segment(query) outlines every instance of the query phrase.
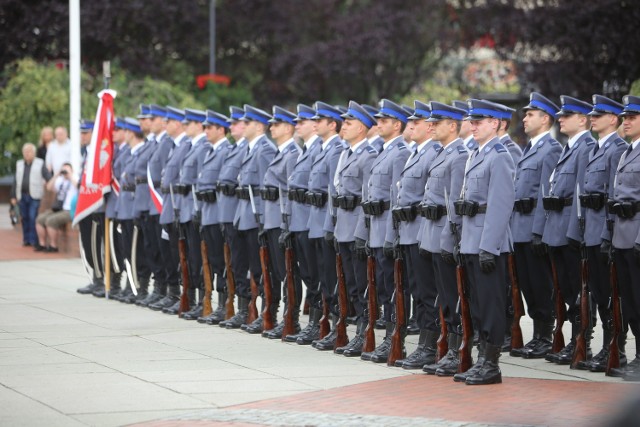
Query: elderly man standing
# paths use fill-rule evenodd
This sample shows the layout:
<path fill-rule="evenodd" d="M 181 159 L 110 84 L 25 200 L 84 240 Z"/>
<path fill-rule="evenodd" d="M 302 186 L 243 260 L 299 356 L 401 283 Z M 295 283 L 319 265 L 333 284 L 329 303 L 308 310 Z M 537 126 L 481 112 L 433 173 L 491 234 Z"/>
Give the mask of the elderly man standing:
<path fill-rule="evenodd" d="M 45 182 L 48 178 L 48 172 L 44 165 L 44 160 L 36 157 L 36 148 L 34 144 L 30 143 L 25 143 L 22 149 L 23 159 L 16 162 L 16 173 L 11 191 L 11 199 L 10 201 L 12 206 L 19 205 L 22 220 L 23 242 L 23 246 L 36 246 L 38 242 L 35 227 L 35 219 L 40 205 L 40 201 L 44 194 Z"/>

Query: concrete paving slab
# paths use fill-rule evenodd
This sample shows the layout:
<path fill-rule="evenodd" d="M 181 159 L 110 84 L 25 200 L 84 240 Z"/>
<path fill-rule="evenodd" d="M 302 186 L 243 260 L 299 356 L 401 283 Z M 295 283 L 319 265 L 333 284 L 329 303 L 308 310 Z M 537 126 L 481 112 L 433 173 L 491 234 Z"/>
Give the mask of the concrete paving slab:
<path fill-rule="evenodd" d="M 308 391 L 320 389 L 318 387 L 310 386 L 302 383 L 296 380 L 290 380 L 282 378 L 254 378 L 252 379 L 236 379 L 228 381 L 199 381 L 177 382 L 159 382 L 158 384 L 180 393 L 189 394 L 210 393 L 222 391 L 232 393 L 255 392 L 262 392 L 267 396 L 270 392 L 274 391 L 278 392 L 283 391 Z"/>
<path fill-rule="evenodd" d="M 14 390 L 0 386 L 0 425 L 5 426 L 36 426 L 67 427 L 86 426 L 86 424 L 76 420 L 42 403 L 36 401 Z"/>
<path fill-rule="evenodd" d="M 199 369 L 170 371 L 166 370 L 161 371 L 139 372 L 130 372 L 131 375 L 146 381 L 157 383 L 189 382 L 214 381 L 228 381 L 244 379 L 277 379 L 278 377 L 261 371 L 242 368 L 222 368 L 218 367 L 207 369 L 202 369 L 201 363 L 193 364 Z"/>

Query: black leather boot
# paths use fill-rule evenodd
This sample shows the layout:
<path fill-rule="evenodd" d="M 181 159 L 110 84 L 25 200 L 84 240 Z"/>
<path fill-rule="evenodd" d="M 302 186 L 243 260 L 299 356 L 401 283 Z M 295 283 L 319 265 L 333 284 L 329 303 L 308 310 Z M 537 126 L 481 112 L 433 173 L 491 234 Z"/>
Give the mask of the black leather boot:
<path fill-rule="evenodd" d="M 77 289 L 77 293 L 85 295 L 88 294 L 92 294 L 96 289 L 100 287 L 100 283 L 97 279 L 93 279 L 93 281 L 87 285 L 83 287 Z"/>
<path fill-rule="evenodd" d="M 475 374 L 480 371 L 485 361 L 485 357 L 486 341 L 481 340 L 478 345 L 478 358 L 476 362 L 470 369 L 465 372 L 457 373 L 453 376 L 454 382 L 465 382 L 467 377 Z"/>
<path fill-rule="evenodd" d="M 337 337 L 337 332 L 336 325 L 338 320 L 338 316 L 332 314 L 330 315 L 332 326 L 332 328 L 329 333 L 322 339 L 314 340 L 310 345 L 318 350 L 323 351 L 333 350 Z"/>
<path fill-rule="evenodd" d="M 154 282 L 153 291 L 147 295 L 147 297 L 141 300 L 136 301 L 136 305 L 143 307 L 147 307 L 151 304 L 155 303 L 161 300 L 165 296 L 167 291 L 167 287 L 166 283 L 162 283 Z"/>
<path fill-rule="evenodd" d="M 498 361 L 501 351 L 501 346 L 492 345 L 487 343 L 485 350 L 485 359 L 480 369 L 472 375 L 468 375 L 465 382 L 468 385 L 478 385 L 497 384 L 502 382 L 501 371 L 499 367 Z"/>
<path fill-rule="evenodd" d="M 129 297 L 132 293 L 131 286 L 130 288 L 128 277 L 125 281 L 125 285 L 118 294 L 113 297 L 114 300 L 121 302 L 125 299 Z"/>
<path fill-rule="evenodd" d="M 400 367 L 407 370 L 420 369 L 425 365 L 434 364 L 437 350 L 437 341 L 439 337 L 439 331 L 433 331 L 426 329 L 421 329 L 420 332 L 418 345 L 415 351 L 410 354 L 407 358 L 395 361 L 395 366 Z"/>
<path fill-rule="evenodd" d="M 393 332 L 395 325 L 393 322 L 386 322 L 386 331 L 385 336 L 382 342 L 370 355 L 368 359 L 364 357 L 366 353 L 362 353 L 361 358 L 364 360 L 369 360 L 375 363 L 386 363 L 388 359 L 391 346 L 391 336 Z"/>
<path fill-rule="evenodd" d="M 220 322 L 218 326 L 228 329 L 239 329 L 243 323 L 245 325 L 248 315 L 249 298 L 238 297 L 238 309 L 233 317 L 227 320 Z"/>
<path fill-rule="evenodd" d="M 575 348 L 575 337 L 578 331 L 577 324 L 574 320 L 571 324 L 571 335 L 569 343 L 565 345 L 565 347 L 556 353 L 549 353 L 545 356 L 545 360 L 554 363 L 562 365 L 566 365 L 571 363 L 573 352 Z"/>
<path fill-rule="evenodd" d="M 407 335 L 416 335 L 420 334 L 421 331 L 418 325 L 415 315 L 410 318 L 406 328 L 407 330 Z"/>
<path fill-rule="evenodd" d="M 356 324 L 356 335 L 346 346 L 335 349 L 335 353 L 343 355 L 347 357 L 359 357 L 362 353 L 362 349 L 364 342 L 364 332 L 366 324 L 364 319 L 360 318 Z"/>
<path fill-rule="evenodd" d="M 448 350 L 444 357 L 436 363 L 424 365 L 422 369 L 426 373 L 434 375 L 441 368 L 443 368 L 442 373 L 453 371 L 450 375 L 454 375 L 457 371 L 457 367 L 459 363 L 458 354 L 459 344 L 461 336 L 451 331 L 449 331 L 447 339 L 448 343 Z M 453 368 L 455 365 L 455 371 Z"/>
<path fill-rule="evenodd" d="M 523 358 L 532 359 L 544 358 L 551 351 L 552 347 L 552 338 L 554 326 L 554 322 L 544 322 L 540 321 L 538 327 L 539 335 L 538 344 L 533 348 L 529 351 L 521 353 Z"/>
<path fill-rule="evenodd" d="M 203 289 L 198 289 L 198 300 L 197 304 L 193 305 L 191 309 L 187 312 L 182 314 L 182 318 L 186 320 L 196 320 L 202 316 L 203 310 L 203 305 L 204 293 Z M 192 303 L 195 299 L 195 295 L 192 300 L 190 296 L 190 300 Z M 195 294 L 195 289 L 193 293 Z"/>
<path fill-rule="evenodd" d="M 512 348 L 510 351 L 510 355 L 513 357 L 523 357 L 523 354 L 530 351 L 536 347 L 540 338 L 540 331 L 538 330 L 540 326 L 540 322 L 535 320 L 534 319 L 533 326 L 533 338 L 528 342 L 521 348 L 517 349 Z"/>
<path fill-rule="evenodd" d="M 161 311 L 166 308 L 173 306 L 177 302 L 179 302 L 180 296 L 180 290 L 179 285 L 168 285 L 167 289 L 167 293 L 165 297 L 155 303 L 149 304 L 148 308 L 155 311 Z"/>
<path fill-rule="evenodd" d="M 149 295 L 148 291 L 150 280 L 149 278 L 140 278 L 139 281 L 140 288 L 138 290 L 138 295 L 134 297 L 131 301 L 131 303 L 137 304 L 137 303 L 142 301 L 147 298 L 148 294 Z"/>
<path fill-rule="evenodd" d="M 588 369 L 589 364 L 588 364 L 591 360 L 593 356 L 591 346 L 591 341 L 593 337 L 593 327 L 589 326 L 585 332 L 586 356 L 585 360 L 578 363 L 573 369 L 577 369 L 584 370 Z M 577 337 L 582 326 L 580 320 L 576 320 L 576 325 L 577 331 L 575 336 Z M 572 359 L 573 361 L 573 354 Z"/>
<path fill-rule="evenodd" d="M 319 321 L 322 316 L 322 311 L 317 308 L 310 307 L 309 314 L 309 323 L 305 329 L 299 333 L 296 342 L 299 345 L 310 345 L 314 341 L 320 339 L 320 325 Z"/>
<path fill-rule="evenodd" d="M 383 309 L 380 305 L 378 308 L 378 318 L 375 323 L 375 329 L 382 330 L 386 328 L 386 322 L 384 319 L 384 314 Z"/>
<path fill-rule="evenodd" d="M 204 323 L 212 325 L 217 324 L 221 321 L 223 321 L 226 313 L 226 296 L 227 296 L 225 292 L 217 292 L 218 296 L 218 301 L 217 308 L 211 312 L 208 316 L 202 316 L 197 319 L 197 323 Z"/>
<path fill-rule="evenodd" d="M 280 301 L 281 300 L 274 300 L 271 304 L 269 310 L 273 324 L 276 325 L 271 329 L 262 331 L 262 337 L 272 339 L 282 339 L 282 332 L 284 328 L 284 321 L 277 323 Z"/>
<path fill-rule="evenodd" d="M 508 314 L 506 318 L 505 331 L 504 340 L 501 349 L 502 352 L 510 352 L 511 348 L 511 327 L 513 323 L 514 318 L 512 314 Z"/>

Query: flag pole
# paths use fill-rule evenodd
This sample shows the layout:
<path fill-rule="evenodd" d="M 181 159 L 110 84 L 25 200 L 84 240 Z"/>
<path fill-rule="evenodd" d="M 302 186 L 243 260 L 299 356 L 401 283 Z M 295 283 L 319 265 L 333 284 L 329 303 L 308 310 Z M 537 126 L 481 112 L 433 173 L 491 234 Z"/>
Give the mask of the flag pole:
<path fill-rule="evenodd" d="M 110 235 L 109 231 L 110 227 L 110 218 L 105 215 L 105 219 L 104 242 L 105 246 L 104 253 L 104 262 L 105 298 L 109 299 L 111 284 L 111 260 L 110 253 L 111 255 L 110 246 Z M 108 89 L 111 77 L 110 68 L 110 61 L 103 61 L 104 89 Z"/>
<path fill-rule="evenodd" d="M 81 118 L 81 57 L 80 30 L 80 0 L 69 0 L 69 64 L 70 86 L 70 115 L 69 132 L 71 144 L 71 163 L 74 171 L 79 171 L 81 166 L 80 145 L 80 131 L 79 127 Z"/>

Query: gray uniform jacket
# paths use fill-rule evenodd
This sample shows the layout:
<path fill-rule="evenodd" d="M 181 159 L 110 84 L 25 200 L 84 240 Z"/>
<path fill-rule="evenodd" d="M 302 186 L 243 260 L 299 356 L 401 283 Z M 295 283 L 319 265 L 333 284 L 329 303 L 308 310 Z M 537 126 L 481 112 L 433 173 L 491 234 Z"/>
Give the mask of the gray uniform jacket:
<path fill-rule="evenodd" d="M 563 198 L 573 198 L 572 205 L 566 207 L 561 211 L 547 211 L 547 217 L 544 230 L 543 241 L 551 246 L 562 246 L 567 244 L 567 236 L 580 242 L 581 238 L 576 212 L 577 212 L 576 182 L 582 182 L 590 151 L 596 143 L 588 132 L 580 136 L 570 149 L 564 149 L 552 174 L 548 195 Z"/>
<path fill-rule="evenodd" d="M 335 191 L 333 179 L 339 158 L 346 145 L 337 134 L 327 142 L 326 148 L 320 150 L 314 158 L 311 167 L 309 175 L 308 189 L 310 192 L 327 194 L 328 190 L 335 196 Z M 331 197 L 328 197 L 327 202 L 323 207 L 311 206 L 307 226 L 309 233 L 309 238 L 322 238 L 325 232 L 333 232 L 334 228 L 333 222 L 329 213 L 329 206 L 331 202 Z M 337 213 L 335 208 L 331 208 L 334 215 Z"/>
<path fill-rule="evenodd" d="M 321 149 L 322 141 L 321 137 L 315 136 L 315 139 L 304 153 L 298 150 L 299 155 L 296 161 L 295 166 L 289 173 L 287 182 L 289 190 L 301 189 L 308 190 L 310 172 L 313 161 Z M 302 203 L 292 200 L 286 205 L 290 223 L 289 226 L 290 231 L 297 232 L 308 230 L 308 222 L 312 205 L 306 203 Z"/>
<path fill-rule="evenodd" d="M 594 144 L 594 149 L 590 151 L 589 157 L 584 176 L 584 181 L 581 185 L 581 193 L 608 193 L 610 197 L 613 193 L 613 185 L 616 172 L 620 158 L 627 146 L 626 142 L 615 133 L 603 142 L 603 146 L 593 153 L 598 144 Z M 584 241 L 588 247 L 602 244 L 602 239 L 610 240 L 609 233 L 606 228 L 605 219 L 606 210 L 603 208 L 598 211 L 583 208 L 583 213 L 585 220 L 585 226 Z"/>
<path fill-rule="evenodd" d="M 198 176 L 197 187 L 197 191 L 211 190 L 215 190 L 219 177 L 224 166 L 225 157 L 234 147 L 225 137 L 215 149 L 211 145 L 206 149 L 201 169 Z M 218 224 L 220 215 L 219 211 L 220 201 L 222 196 L 220 192 L 216 192 L 216 202 L 208 202 L 202 203 L 201 220 L 203 226 L 214 224 Z"/>
<path fill-rule="evenodd" d="M 152 203 L 151 200 L 149 187 L 147 181 L 147 171 L 148 163 L 156 144 L 154 140 L 147 140 L 144 145 L 135 156 L 135 163 L 133 170 L 135 175 L 136 183 L 134 209 L 134 215 L 139 218 L 142 212 L 148 212 Z"/>
<path fill-rule="evenodd" d="M 462 235 L 460 252 L 466 254 L 478 254 L 481 249 L 496 255 L 510 251 L 510 231 L 509 222 L 515 199 L 515 191 L 513 183 L 514 171 L 513 161 L 508 151 L 499 141 L 496 137 L 474 152 L 465 173 L 465 181 L 463 189 L 465 200 L 477 202 L 481 206 L 486 204 L 486 213 L 479 213 L 473 217 L 463 216 Z"/>
<path fill-rule="evenodd" d="M 281 203 L 284 208 L 284 212 L 287 212 L 287 205 L 292 202 L 287 199 L 287 178 L 293 171 L 301 151 L 294 140 L 281 151 L 279 149 L 275 156 L 267 168 L 261 188 L 272 187 L 277 188 L 278 195 L 283 197 L 282 201 L 279 199 L 274 201 L 264 200 L 264 215 L 261 219 L 266 230 L 278 228 L 284 229 L 282 218 Z M 287 220 L 291 222 L 291 217 Z"/>
<path fill-rule="evenodd" d="M 546 196 L 549 191 L 549 178 L 559 159 L 562 149 L 560 144 L 547 133 L 530 149 L 523 155 L 517 165 L 515 183 L 516 199 L 523 199 L 534 198 L 536 205 L 533 210 L 527 214 L 514 211 L 511 220 L 511 230 L 513 234 L 514 242 L 530 242 L 533 234 L 543 235 L 546 217 L 542 202 L 543 192 Z"/>
<path fill-rule="evenodd" d="M 198 175 L 210 144 L 208 143 L 206 135 L 202 134 L 197 140 L 193 142 L 191 148 L 184 158 L 179 175 L 179 183 L 185 185 L 195 185 L 197 181 Z M 186 223 L 192 220 L 193 215 L 195 211 L 194 200 L 192 192 L 187 193 L 189 194 L 176 196 L 180 199 L 180 223 Z M 201 205 L 197 207 L 201 210 Z"/>
<path fill-rule="evenodd" d="M 120 146 L 114 147 L 115 154 L 114 155 L 114 159 L 112 167 L 112 175 L 115 179 L 120 180 L 123 169 L 123 160 L 127 157 L 122 155 L 130 150 L 129 146 L 125 142 Z M 112 190 L 107 199 L 106 204 L 105 214 L 107 218 L 116 218 L 117 202 L 119 196 Z"/>
<path fill-rule="evenodd" d="M 507 133 L 500 138 L 500 142 L 505 146 L 511 155 L 515 165 L 517 164 L 522 156 L 522 149 L 512 140 Z"/>
<path fill-rule="evenodd" d="M 430 140 L 421 146 L 417 146 L 417 151 L 410 156 L 405 164 L 401 174 L 400 184 L 395 206 L 400 207 L 406 207 L 418 205 L 423 199 L 430 166 L 443 147 L 436 141 Z M 399 238 L 400 245 L 411 245 L 419 243 L 420 236 L 420 232 L 424 218 L 419 215 L 412 221 L 401 221 L 398 228 Z"/>
<path fill-rule="evenodd" d="M 369 145 L 370 145 L 375 149 L 378 154 L 382 152 L 382 148 L 384 144 L 384 140 L 379 136 L 377 136 L 372 139 L 368 141 Z"/>
<path fill-rule="evenodd" d="M 446 189 L 449 200 L 449 210 L 452 222 L 458 225 L 460 231 L 462 222 L 462 218 L 455 213 L 453 203 L 460 198 L 464 177 L 465 166 L 470 155 L 462 139 L 458 138 L 440 150 L 427 171 L 428 175 L 422 205 L 433 205 L 445 206 L 444 190 Z M 424 218 L 423 227 L 420 236 L 420 247 L 432 253 L 439 253 L 443 250 L 453 253 L 454 239 L 450 232 L 446 213 L 437 221 Z"/>
<path fill-rule="evenodd" d="M 245 188 L 250 185 L 254 188 L 254 196 L 256 211 L 259 215 L 261 221 L 264 221 L 264 207 L 258 190 L 262 185 L 268 166 L 275 156 L 277 150 L 274 144 L 263 134 L 258 140 L 252 150 L 247 153 L 243 158 L 238 178 L 239 185 Z M 237 208 L 234 219 L 234 223 L 239 231 L 250 230 L 258 227 L 251 205 L 250 200 L 240 199 Z"/>
<path fill-rule="evenodd" d="M 622 155 L 618 166 L 616 170 L 613 198 L 617 201 L 640 201 L 640 147 L 637 147 L 630 152 L 626 152 Z M 633 218 L 625 219 L 616 216 L 612 243 L 615 248 L 622 249 L 632 249 L 635 243 L 640 243 L 640 216 L 636 213 Z"/>
<path fill-rule="evenodd" d="M 248 142 L 245 138 L 240 138 L 227 153 L 221 170 L 218 177 L 218 184 L 234 185 L 238 185 L 238 177 L 240 170 L 241 163 L 245 155 Z M 219 223 L 232 223 L 234 219 L 238 204 L 238 198 L 234 195 L 230 196 L 224 195 L 221 191 L 217 191 L 217 202 L 219 206 Z"/>
<path fill-rule="evenodd" d="M 402 136 L 398 136 L 376 157 L 372 164 L 369 178 L 363 189 L 363 200 L 390 202 L 396 199 L 398 190 L 397 185 L 404 167 L 411 152 L 407 147 Z M 370 226 L 369 247 L 374 248 L 382 248 L 385 241 L 395 243 L 397 232 L 394 228 L 390 209 L 387 209 L 380 215 L 370 217 Z M 366 214 L 361 213 L 355 235 L 359 237 L 366 234 L 365 219 Z"/>
<path fill-rule="evenodd" d="M 154 147 L 148 164 L 148 174 L 150 176 L 155 189 L 158 193 L 161 193 L 161 185 L 162 171 L 172 150 L 175 145 L 172 138 L 164 130 L 157 138 L 157 142 L 153 143 Z M 150 204 L 149 211 L 151 215 L 158 215 L 159 213 L 154 203 L 150 199 Z M 169 196 L 168 195 L 163 195 L 163 200 Z"/>
<path fill-rule="evenodd" d="M 132 158 L 130 147 L 125 148 L 119 156 L 121 158 L 122 166 L 119 179 L 120 187 L 120 195 L 117 200 L 116 213 L 116 218 L 120 220 L 130 220 L 134 218 L 133 214 L 134 198 L 134 191 L 125 191 L 124 188 L 136 185 L 135 184 L 134 175 L 127 173 L 128 166 L 133 163 L 133 156 Z"/>
<path fill-rule="evenodd" d="M 161 185 L 162 189 L 170 188 L 170 185 L 176 185 L 179 181 L 179 175 L 182 163 L 185 157 L 191 148 L 191 140 L 185 136 L 177 147 L 174 147 L 163 170 Z M 168 224 L 174 222 L 174 208 L 170 193 L 163 193 L 163 208 L 159 219 L 160 224 Z M 174 197 L 176 205 L 176 209 L 180 209 L 180 196 L 174 192 Z"/>
<path fill-rule="evenodd" d="M 349 150 L 345 150 L 342 154 L 336 174 L 338 183 L 337 190 L 338 196 L 354 196 L 360 198 L 362 197 L 363 184 L 368 182 L 372 164 L 378 153 L 374 148 L 364 141 L 353 153 L 349 154 Z M 366 230 L 359 235 L 355 234 L 359 218 L 362 214 L 362 207 L 359 205 L 352 210 L 347 210 L 337 207 L 337 219 L 334 234 L 337 241 L 342 243 L 353 242 L 357 236 L 365 241 L 368 237 Z"/>

